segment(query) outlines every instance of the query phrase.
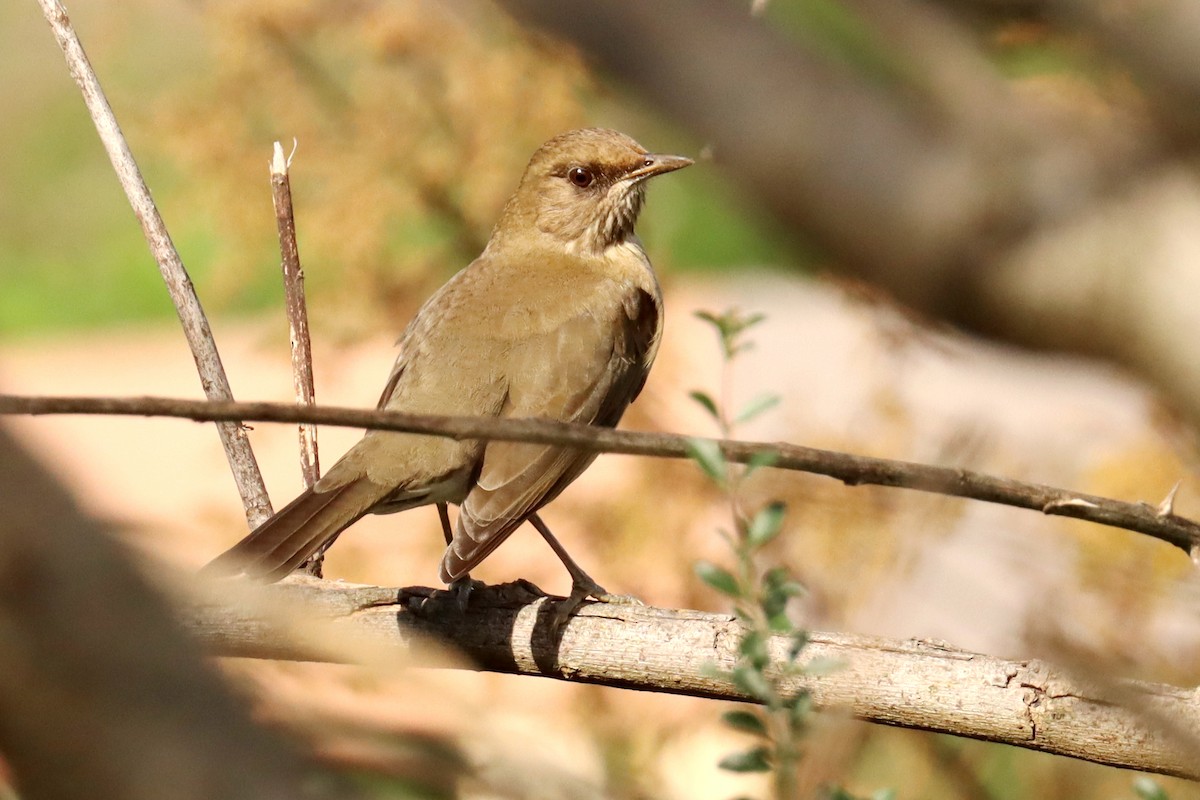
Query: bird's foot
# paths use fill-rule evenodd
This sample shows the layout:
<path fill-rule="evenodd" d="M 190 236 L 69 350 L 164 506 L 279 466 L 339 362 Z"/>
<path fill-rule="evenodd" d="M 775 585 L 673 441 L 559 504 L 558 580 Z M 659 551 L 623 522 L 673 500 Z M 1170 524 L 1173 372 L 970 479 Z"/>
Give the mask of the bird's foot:
<path fill-rule="evenodd" d="M 590 598 L 602 603 L 606 603 L 618 605 L 637 606 L 645 605 L 643 601 L 631 595 L 622 595 L 610 593 L 594 581 L 585 575 L 575 578 L 570 595 L 563 600 L 558 602 L 555 614 L 555 622 L 559 627 L 564 626 L 584 602 Z"/>
<path fill-rule="evenodd" d="M 498 590 L 501 602 L 524 605 L 548 596 L 541 588 L 526 579 L 522 578 L 493 587 Z"/>
<path fill-rule="evenodd" d="M 459 610 L 464 613 L 468 610 L 471 594 L 478 589 L 486 588 L 486 584 L 481 581 L 470 578 L 468 574 L 450 583 L 447 591 L 453 594 Z"/>
<path fill-rule="evenodd" d="M 631 595 L 614 594 L 606 592 L 598 594 L 592 594 L 589 596 L 601 603 L 617 605 L 632 606 L 646 606 L 645 602 L 635 596 Z"/>
<path fill-rule="evenodd" d="M 460 613 L 464 613 L 468 610 L 471 596 L 475 591 L 487 587 L 483 582 L 471 579 L 468 575 L 453 582 L 445 589 L 437 589 L 426 587 L 413 587 L 406 590 L 410 598 L 409 607 L 416 612 L 432 611 L 435 606 L 449 602 L 453 603 Z"/>

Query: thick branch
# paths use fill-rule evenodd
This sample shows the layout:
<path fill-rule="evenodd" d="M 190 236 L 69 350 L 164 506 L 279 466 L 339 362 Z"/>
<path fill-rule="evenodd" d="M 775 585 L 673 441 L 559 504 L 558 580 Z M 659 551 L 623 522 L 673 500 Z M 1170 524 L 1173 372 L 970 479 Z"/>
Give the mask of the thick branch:
<path fill-rule="evenodd" d="M 670 458 L 689 458 L 691 437 L 674 434 L 632 432 L 542 420 L 445 417 L 331 407 L 304 407 L 270 403 L 221 403 L 165 398 L 28 397 L 0 394 L 0 414 L 108 414 L 176 417 L 201 421 L 224 420 L 295 423 L 302 422 L 435 435 L 456 439 L 491 439 L 571 446 L 591 451 Z M 1127 502 L 983 474 L 970 470 L 849 454 L 779 442 L 752 442 L 721 440 L 719 444 L 727 460 L 744 464 L 759 453 L 774 453 L 774 468 L 808 472 L 835 478 L 849 485 L 877 485 L 911 489 L 1002 504 L 1122 528 L 1156 538 L 1187 551 L 1200 542 L 1200 524 L 1174 514 L 1168 505 L 1161 510 L 1142 502 Z"/>
<path fill-rule="evenodd" d="M 921 641 L 898 641 L 836 633 L 814 633 L 800 661 L 831 659 L 845 666 L 818 677 L 800 676 L 788 680 L 790 691 L 808 690 L 819 708 L 844 710 L 866 721 L 994 741 L 1109 765 L 1200 779 L 1195 743 L 1200 736 L 1200 705 L 1195 692 L 1169 686 L 1122 681 L 1110 692 L 1079 684 L 1041 661 L 1008 661 Z M 585 605 L 561 632 L 554 628 L 554 604 L 516 584 L 476 590 L 466 614 L 459 610 L 455 596 L 423 589 L 401 589 L 318 582 L 301 577 L 262 590 L 282 607 L 306 610 L 357 640 L 420 658 L 423 649 L 411 647 L 418 636 L 431 636 L 454 644 L 482 670 L 555 678 L 618 687 L 741 701 L 750 700 L 725 679 L 711 675 L 708 664 L 727 670 L 736 662 L 741 629 L 732 616 L 694 611 L 600 604 Z M 328 661 L 332 648 L 321 654 L 298 645 L 290 633 L 242 608 L 212 605 L 193 609 L 186 623 L 220 655 Z M 781 636 L 771 646 L 780 663 L 790 641 Z M 1170 720 L 1170 733 L 1148 721 Z"/>
<path fill-rule="evenodd" d="M 258 727 L 204 661 L 201 649 L 176 626 L 165 600 L 130 562 L 130 556 L 95 521 L 87 518 L 51 476 L 0 429 L 0 688 L 0 743 L 8 779 L 15 778 L 21 797 L 66 800 L 87 796 L 115 800 L 282 800 L 303 797 L 345 797 L 357 794 L 313 784 L 313 771 L 294 746 Z"/>
<path fill-rule="evenodd" d="M 137 218 L 176 309 L 195 362 L 206 397 L 216 401 L 233 401 L 233 396 L 211 330 L 194 288 L 92 67 L 62 5 L 56 0 L 38 0 L 59 44 L 65 55 L 69 71 L 78 86 L 121 185 Z M 271 514 L 271 507 L 263 480 L 244 429 L 234 422 L 224 422 L 217 426 L 231 470 L 241 495 L 250 527 L 254 528 Z"/>
<path fill-rule="evenodd" d="M 1127 64 L 1142 81 L 1148 97 L 1156 106 L 1155 110 L 1177 133 L 1186 134 L 1194 142 L 1200 130 L 1200 116 L 1197 112 L 1200 95 L 1200 66 L 1194 56 L 1196 32 L 1200 17 L 1197 4 L 1191 0 L 1159 0 L 1129 4 L 1094 3 L 1089 0 L 1044 0 L 1043 5 L 1053 13 L 1094 35 L 1109 53 Z"/>

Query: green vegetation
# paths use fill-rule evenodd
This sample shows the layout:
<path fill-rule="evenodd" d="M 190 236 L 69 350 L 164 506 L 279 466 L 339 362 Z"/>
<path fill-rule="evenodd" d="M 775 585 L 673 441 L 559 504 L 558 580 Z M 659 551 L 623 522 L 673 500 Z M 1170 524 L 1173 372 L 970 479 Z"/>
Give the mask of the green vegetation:
<path fill-rule="evenodd" d="M 586 106 L 609 107 L 589 89 L 586 73 L 562 53 L 548 54 L 511 35 L 489 35 L 447 24 L 445 15 L 401 11 L 361 20 L 335 9 L 330 23 L 305 27 L 286 7 L 229 5 L 198 16 L 147 4 L 107 11 L 103 24 L 86 11 L 76 15 L 77 26 L 209 313 L 251 313 L 279 306 L 277 255 L 266 167 L 272 139 L 301 139 L 293 179 L 301 249 L 314 297 L 328 289 L 325 304 L 391 303 L 398 293 L 421 293 L 466 263 L 477 252 L 524 162 L 545 131 L 607 121 L 588 113 Z M 8 338 L 172 318 L 175 313 L 98 139 L 35 6 L 0 12 L 0 99 L 15 113 L 0 134 L 0 337 Z M 732 190 L 725 177 L 705 164 L 677 184 L 654 187 L 643 227 L 665 272 L 796 264 L 795 244 Z M 447 41 L 463 48 L 485 48 L 486 59 L 464 71 Z M 488 127 L 470 114 L 472 92 L 491 109 Z M 537 114 L 529 114 L 530 91 L 543 103 Z M 457 94 L 445 91 L 449 79 L 464 83 Z M 375 38 L 363 45 L 364 24 Z M 349 281 L 363 291 L 339 289 Z"/>
<path fill-rule="evenodd" d="M 807 691 L 787 693 L 787 680 L 798 675 L 818 675 L 841 666 L 813 659 L 799 660 L 808 642 L 807 631 L 796 625 L 789 613 L 790 600 L 805 593 L 803 587 L 785 566 L 766 567 L 765 550 L 782 532 L 786 506 L 775 500 L 750 513 L 743 505 L 740 486 L 757 470 L 774 462 L 775 456 L 768 451 L 743 467 L 728 463 L 713 439 L 694 439 L 691 446 L 693 460 L 727 497 L 733 527 L 718 531 L 730 547 L 735 564 L 731 569 L 703 560 L 694 565 L 697 574 L 706 584 L 731 600 L 736 618 L 744 625 L 737 662 L 730 671 L 711 669 L 761 705 L 727 711 L 722 718 L 730 728 L 755 738 L 751 746 L 723 757 L 719 766 L 730 771 L 771 773 L 774 800 L 788 800 L 798 796 L 796 776 L 813 707 Z M 738 425 L 749 421 L 780 403 L 777 395 L 760 395 L 734 414 L 727 406 L 733 381 L 732 368 L 737 356 L 752 345 L 745 338 L 746 332 L 765 318 L 760 314 L 744 315 L 733 308 L 719 315 L 701 311 L 696 315 L 717 330 L 722 356 L 721 391 L 715 396 L 701 390 L 692 391 L 690 396 L 710 414 L 722 438 L 732 438 Z M 829 800 L 857 800 L 842 787 L 824 787 L 821 795 Z M 781 639 L 788 641 L 785 653 L 772 652 L 771 641 Z M 873 795 L 874 800 L 889 800 L 895 795 L 887 789 Z"/>

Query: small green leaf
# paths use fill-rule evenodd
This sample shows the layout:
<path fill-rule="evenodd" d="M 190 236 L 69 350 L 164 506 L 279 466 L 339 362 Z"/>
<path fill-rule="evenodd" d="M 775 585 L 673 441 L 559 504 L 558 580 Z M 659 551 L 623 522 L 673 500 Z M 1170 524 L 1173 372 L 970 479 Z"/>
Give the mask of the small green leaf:
<path fill-rule="evenodd" d="M 773 394 L 761 394 L 749 402 L 741 411 L 735 419 L 735 423 L 739 424 L 747 422 L 779 404 L 781 401 L 781 396 Z"/>
<path fill-rule="evenodd" d="M 774 451 L 761 451 L 753 454 L 747 461 L 745 467 L 745 475 L 747 477 L 759 468 L 773 466 L 779 459 L 779 454 Z"/>
<path fill-rule="evenodd" d="M 749 527 L 747 537 L 749 544 L 754 547 L 761 547 L 776 537 L 781 530 L 786 508 L 783 502 L 776 501 L 767 505 L 756 514 Z"/>
<path fill-rule="evenodd" d="M 758 714 L 743 710 L 726 711 L 722 716 L 723 720 L 730 728 L 760 736 L 767 736 L 766 725 Z"/>
<path fill-rule="evenodd" d="M 847 665 L 846 660 L 828 657 L 818 656 L 803 664 L 803 670 L 806 675 L 818 676 L 827 675 L 845 668 Z"/>
<path fill-rule="evenodd" d="M 786 615 L 786 611 L 790 598 L 804 594 L 804 587 L 792 578 L 785 567 L 775 567 L 763 576 L 759 604 L 768 620 L 769 627 L 776 632 L 790 632 L 794 627 Z"/>
<path fill-rule="evenodd" d="M 791 619 L 782 610 L 768 617 L 768 628 L 774 633 L 786 633 L 793 629 L 794 626 Z"/>
<path fill-rule="evenodd" d="M 767 316 L 763 313 L 755 313 L 741 320 L 740 322 L 739 333 L 757 325 L 766 320 Z"/>
<path fill-rule="evenodd" d="M 749 664 L 755 668 L 761 670 L 769 663 L 770 659 L 765 637 L 758 631 L 751 631 L 746 633 L 739 644 L 739 651 Z"/>
<path fill-rule="evenodd" d="M 783 594 L 773 587 L 764 587 L 760 600 L 760 606 L 767 619 L 780 614 L 785 610 L 788 599 L 787 595 Z"/>
<path fill-rule="evenodd" d="M 1133 780 L 1133 790 L 1141 800 L 1169 800 L 1168 794 L 1154 779 L 1147 776 L 1139 776 Z"/>
<path fill-rule="evenodd" d="M 760 671 L 747 664 L 739 664 L 733 671 L 731 677 L 735 687 L 752 698 L 764 703 L 771 703 L 777 698 L 773 688 Z"/>
<path fill-rule="evenodd" d="M 694 390 L 689 393 L 689 397 L 699 404 L 715 419 L 719 419 L 720 415 L 716 401 L 706 392 L 699 390 Z"/>
<path fill-rule="evenodd" d="M 716 532 L 720 538 L 728 544 L 732 548 L 736 548 L 737 544 L 736 540 L 729 530 L 723 527 L 718 527 Z"/>
<path fill-rule="evenodd" d="M 808 718 L 813 710 L 811 696 L 807 691 L 801 690 L 795 695 L 787 699 L 785 704 L 791 714 L 791 727 L 798 732 L 806 726 Z"/>
<path fill-rule="evenodd" d="M 739 583 L 733 574 L 721 567 L 710 562 L 702 560 L 694 564 L 694 571 L 699 578 L 711 587 L 724 594 L 731 597 L 739 597 L 742 593 Z"/>
<path fill-rule="evenodd" d="M 726 462 L 724 456 L 715 440 L 695 437 L 687 439 L 687 448 L 690 456 L 713 481 L 722 486 L 726 483 L 727 477 Z"/>
<path fill-rule="evenodd" d="M 793 640 L 789 647 L 788 655 L 790 661 L 795 661 L 799 654 L 807 645 L 809 641 L 809 636 L 807 631 L 803 630 L 797 630 L 793 635 Z"/>
<path fill-rule="evenodd" d="M 760 606 L 771 630 L 775 632 L 790 631 L 793 627 L 787 617 L 786 612 L 790 596 L 778 587 L 769 585 L 764 587 L 760 597 Z"/>
<path fill-rule="evenodd" d="M 793 579 L 786 567 L 774 567 L 763 576 L 763 585 L 771 590 L 780 592 L 789 597 L 800 596 L 806 592 L 804 586 L 797 581 Z"/>
<path fill-rule="evenodd" d="M 769 749 L 765 746 L 759 746 L 743 752 L 733 753 L 722 758 L 718 765 L 722 769 L 735 772 L 766 772 L 772 770 L 769 758 Z"/>

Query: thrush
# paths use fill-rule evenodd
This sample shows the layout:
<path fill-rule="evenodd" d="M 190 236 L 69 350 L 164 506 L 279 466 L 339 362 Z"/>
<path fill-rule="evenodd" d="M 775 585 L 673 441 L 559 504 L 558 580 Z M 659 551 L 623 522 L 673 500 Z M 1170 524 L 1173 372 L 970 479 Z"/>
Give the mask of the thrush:
<path fill-rule="evenodd" d="M 647 179 L 691 165 L 690 158 L 650 153 L 630 137 L 613 130 L 591 128 L 567 132 L 548 141 L 534 153 L 514 194 L 507 202 L 483 252 L 425 302 L 399 339 L 399 352 L 378 404 L 379 409 L 425 414 L 544 419 L 613 427 L 642 389 L 658 349 L 663 325 L 663 303 L 656 275 L 634 231 Z M 460 441 L 434 436 L 369 430 L 320 480 L 204 569 L 209 574 L 242 573 L 270 581 L 279 580 L 333 541 L 343 530 L 368 513 L 391 513 L 437 503 L 447 544 L 439 573 L 442 582 L 462 585 L 471 571 L 525 521 L 530 521 L 562 560 L 572 578 L 571 610 L 588 597 L 612 599 L 561 547 L 537 513 L 588 467 L 596 454 L 554 446 L 502 441 Z M 446 504 L 459 505 L 458 517 L 451 531 Z"/>

